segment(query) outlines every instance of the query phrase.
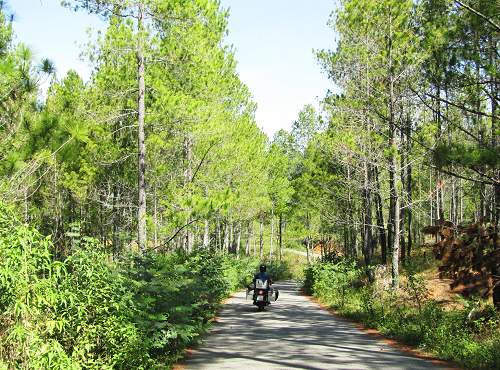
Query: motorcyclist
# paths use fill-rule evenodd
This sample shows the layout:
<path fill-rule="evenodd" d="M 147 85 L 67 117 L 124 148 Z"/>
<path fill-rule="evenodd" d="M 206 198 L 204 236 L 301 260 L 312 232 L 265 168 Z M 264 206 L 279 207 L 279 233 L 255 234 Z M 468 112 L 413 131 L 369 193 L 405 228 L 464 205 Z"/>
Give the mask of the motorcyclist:
<path fill-rule="evenodd" d="M 269 288 L 272 284 L 272 280 L 271 277 L 267 274 L 266 269 L 266 265 L 262 264 L 261 264 L 259 268 L 260 272 L 256 274 L 255 275 L 253 279 L 253 284 L 255 289 L 256 280 L 259 279 L 262 281 L 268 281 L 268 284 Z"/>
<path fill-rule="evenodd" d="M 250 291 L 254 291 L 253 297 L 255 305 L 257 286 L 256 282 L 259 280 L 263 282 L 267 281 L 267 286 L 266 290 L 269 291 L 271 296 L 275 296 L 274 297 L 275 302 L 278 299 L 279 291 L 271 287 L 273 283 L 272 279 L 266 271 L 266 266 L 262 263 L 259 268 L 259 273 L 255 274 L 253 280 L 253 284 L 248 286 L 247 295 L 248 295 Z M 269 295 L 265 293 L 265 301 L 269 303 Z"/>

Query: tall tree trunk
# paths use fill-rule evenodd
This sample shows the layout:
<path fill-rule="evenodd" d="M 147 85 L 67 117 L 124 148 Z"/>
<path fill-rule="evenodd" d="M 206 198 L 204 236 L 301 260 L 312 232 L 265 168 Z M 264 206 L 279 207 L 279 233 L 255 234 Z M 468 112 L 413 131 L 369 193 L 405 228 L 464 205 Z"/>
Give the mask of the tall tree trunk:
<path fill-rule="evenodd" d="M 463 192 L 462 183 L 462 179 L 459 179 L 459 223 L 462 223 L 463 221 Z"/>
<path fill-rule="evenodd" d="M 394 230 L 394 242 L 392 250 L 392 287 L 396 289 L 399 285 L 399 240 L 400 242 L 399 234 L 400 230 L 399 229 L 400 222 L 399 221 L 399 213 L 400 215 L 399 208 L 400 208 L 399 197 L 396 196 L 395 203 L 396 212 L 395 210 Z"/>
<path fill-rule="evenodd" d="M 371 265 L 372 261 L 372 215 L 371 186 L 370 169 L 367 159 L 364 162 L 364 172 L 363 195 L 363 213 L 364 217 L 363 222 L 363 253 L 365 261 L 365 265 L 367 266 Z"/>
<path fill-rule="evenodd" d="M 231 252 L 235 251 L 234 232 L 234 223 L 230 217 L 229 224 L 229 251 Z"/>
<path fill-rule="evenodd" d="M 209 221 L 210 220 L 206 219 L 204 221 L 204 227 L 203 240 L 202 244 L 204 248 L 208 248 L 209 246 L 209 234 L 210 232 Z"/>
<path fill-rule="evenodd" d="M 429 173 L 429 197 L 430 197 L 429 201 L 430 205 L 429 210 L 430 210 L 429 217 L 429 225 L 434 225 L 434 208 L 433 191 L 434 193 L 432 186 L 432 170 L 430 170 Z"/>
<path fill-rule="evenodd" d="M 281 212 L 280 211 L 279 218 L 279 256 L 280 262 L 283 258 L 282 239 L 282 235 L 283 235 L 282 231 L 283 227 L 283 217 Z"/>
<path fill-rule="evenodd" d="M 221 217 L 217 216 L 216 221 L 216 229 L 217 237 L 216 248 L 220 251 L 224 250 L 223 249 L 222 244 L 221 231 L 220 218 Z"/>
<path fill-rule="evenodd" d="M 250 247 L 252 231 L 251 222 L 249 221 L 247 225 L 247 235 L 245 247 L 245 256 L 249 256 L 250 254 Z"/>
<path fill-rule="evenodd" d="M 343 234 L 344 248 L 344 252 L 345 256 L 349 256 L 349 244 L 348 229 L 345 224 L 343 227 Z"/>
<path fill-rule="evenodd" d="M 227 221 L 225 222 L 224 231 L 224 251 L 225 253 L 229 253 L 229 249 L 230 245 L 229 240 L 229 222 Z"/>
<path fill-rule="evenodd" d="M 306 247 L 307 259 L 307 263 L 310 264 L 311 262 L 311 239 L 308 235 L 308 237 L 306 237 Z"/>
<path fill-rule="evenodd" d="M 158 224 L 157 201 L 157 188 L 155 185 L 154 190 L 154 216 L 153 214 L 154 222 L 154 249 L 155 251 L 158 247 Z"/>
<path fill-rule="evenodd" d="M 241 220 L 238 224 L 238 228 L 236 242 L 236 253 L 238 259 L 240 256 L 241 239 L 242 229 Z"/>
<path fill-rule="evenodd" d="M 407 220 L 407 232 L 408 238 L 407 243 L 407 257 L 410 258 L 412 249 L 412 220 L 412 203 L 413 199 L 412 194 L 412 167 L 410 163 L 407 166 L 406 186 L 407 196 L 407 206 L 406 210 Z"/>
<path fill-rule="evenodd" d="M 259 249 L 259 254 L 261 260 L 263 257 L 263 231 L 264 227 L 263 223 L 263 219 L 261 216 L 260 221 L 260 226 Z"/>
<path fill-rule="evenodd" d="M 253 245 L 253 257 L 256 257 L 257 253 L 257 247 L 256 249 L 257 239 L 255 231 L 255 225 L 253 221 L 252 222 L 252 227 Z"/>
<path fill-rule="evenodd" d="M 143 47 L 144 15 L 144 6 L 143 2 L 138 2 L 138 26 L 137 62 L 138 80 L 138 245 L 141 252 L 145 254 L 147 240 L 146 209 L 146 163 L 145 128 L 145 60 Z"/>
<path fill-rule="evenodd" d="M 387 228 L 387 234 L 389 254 L 390 252 L 392 255 L 392 250 L 394 242 L 394 233 L 395 211 L 395 196 L 394 198 L 395 185 L 394 162 L 393 164 L 394 158 L 392 153 L 389 162 L 389 208 Z"/>
<path fill-rule="evenodd" d="M 438 213 L 439 217 L 439 220 L 445 220 L 444 203 L 444 197 L 445 183 L 441 175 L 439 177 L 438 189 L 439 199 L 438 197 L 439 205 L 439 209 Z"/>
<path fill-rule="evenodd" d="M 115 256 L 119 256 L 120 246 L 119 234 L 120 220 L 120 213 L 117 207 L 120 201 L 120 197 L 117 184 L 113 185 L 112 210 L 112 230 L 113 252 Z"/>
<path fill-rule="evenodd" d="M 491 118 L 491 145 L 494 151 L 497 147 L 498 143 L 498 113 L 499 90 L 500 82 L 498 79 L 499 74 L 497 68 L 491 77 L 490 89 Z M 492 222 L 497 232 L 499 231 L 500 215 L 500 184 L 496 183 L 493 188 Z M 498 66 L 498 38 L 492 33 L 490 36 L 490 66 Z M 496 168 L 494 172 L 494 176 L 497 180 L 500 179 L 500 169 Z M 496 290 L 500 290 L 500 286 Z"/>
<path fill-rule="evenodd" d="M 387 245 L 386 232 L 383 215 L 383 203 L 381 195 L 381 192 L 378 169 L 376 166 L 374 169 L 376 189 L 375 199 L 376 203 L 376 214 L 378 230 L 379 240 L 381 248 L 381 255 L 382 263 L 385 264 L 387 263 Z"/>
<path fill-rule="evenodd" d="M 346 217 L 347 221 L 348 228 L 349 256 L 355 258 L 357 254 L 356 245 L 356 234 L 354 222 L 353 211 L 354 213 L 354 208 L 352 200 L 351 185 L 350 187 L 351 173 L 349 165 L 348 163 L 347 165 L 348 195 L 347 200 L 348 208 Z M 309 223 L 309 217 L 308 220 Z M 309 231 L 309 225 L 308 228 Z"/>
<path fill-rule="evenodd" d="M 392 287 L 396 289 L 399 285 L 399 264 L 400 230 L 400 202 L 395 174 L 399 173 L 398 168 L 398 162 L 396 158 L 397 146 L 395 136 L 394 123 L 391 119 L 391 148 L 392 148 L 389 160 L 389 166 L 390 170 L 393 174 L 391 183 L 390 184 L 390 193 L 391 199 L 394 205 L 394 214 L 393 225 L 394 229 L 392 241 L 392 267 L 391 271 L 392 279 Z M 392 119 L 394 119 L 392 112 L 391 114 Z M 391 87 L 391 93 L 392 91 L 392 85 Z"/>
<path fill-rule="evenodd" d="M 400 202 L 400 228 L 399 232 L 400 238 L 400 253 L 401 261 L 404 263 L 406 259 L 405 227 L 406 205 L 405 186 L 401 187 Z M 400 159 L 400 178 L 401 184 L 406 185 L 406 173 L 407 157 L 408 149 L 405 140 L 404 134 L 404 130 L 402 128 L 400 131 L 400 144 L 402 148 Z"/>
<path fill-rule="evenodd" d="M 367 158 L 365 158 L 363 162 L 363 188 L 362 192 L 363 206 L 363 253 L 365 261 L 365 265 L 367 266 L 371 265 L 373 253 L 372 220 L 372 212 L 371 169 Z M 368 55 L 366 56 L 365 71 L 365 87 L 366 101 L 370 101 L 370 81 L 369 74 L 370 70 L 369 65 Z M 365 110 L 365 116 L 364 125 L 369 138 L 371 134 L 371 124 L 368 112 Z M 368 153 L 364 155 L 370 155 L 371 146 L 368 144 Z M 368 35 L 366 35 L 366 41 L 368 44 Z"/>
<path fill-rule="evenodd" d="M 191 134 L 189 132 L 184 139 L 184 152 L 186 163 L 185 171 L 184 176 L 184 183 L 186 187 L 190 184 L 192 177 L 192 160 L 193 162 L 192 146 L 193 146 Z M 191 227 L 192 226 L 187 226 L 185 231 L 186 235 L 186 249 L 189 253 L 193 250 L 194 238 L 193 232 Z M 191 215 L 192 210 L 189 207 L 188 211 L 188 215 L 186 220 L 186 224 L 188 225 L 192 222 Z"/>
<path fill-rule="evenodd" d="M 271 227 L 270 234 L 270 252 L 269 256 L 271 261 L 273 257 L 273 252 L 274 226 L 274 207 L 272 207 L 271 212 L 271 222 L 270 229 Z"/>
<path fill-rule="evenodd" d="M 400 222 L 399 218 L 400 214 L 400 207 L 397 183 L 396 177 L 399 172 L 398 168 L 398 161 L 396 156 L 399 151 L 399 147 L 397 143 L 395 121 L 395 107 L 394 84 L 394 77 L 392 53 L 392 18 L 389 18 L 389 34 L 387 38 L 388 42 L 388 91 L 389 131 L 389 147 L 390 151 L 389 158 L 390 190 L 390 195 L 392 210 L 392 217 L 391 222 L 393 229 L 393 233 L 391 237 L 392 241 L 392 287 L 396 289 L 399 285 L 399 244 L 400 240 L 399 235 Z"/>

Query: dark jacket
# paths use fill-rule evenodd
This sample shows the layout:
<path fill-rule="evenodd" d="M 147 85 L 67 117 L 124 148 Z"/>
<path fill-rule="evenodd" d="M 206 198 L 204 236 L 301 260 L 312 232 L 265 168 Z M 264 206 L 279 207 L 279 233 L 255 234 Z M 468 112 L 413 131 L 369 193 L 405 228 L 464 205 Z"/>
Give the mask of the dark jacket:
<path fill-rule="evenodd" d="M 256 274 L 255 275 L 253 280 L 254 288 L 255 286 L 256 280 L 259 279 L 263 281 L 269 280 L 269 287 L 272 283 L 272 280 L 269 275 L 265 272 L 260 272 Z"/>

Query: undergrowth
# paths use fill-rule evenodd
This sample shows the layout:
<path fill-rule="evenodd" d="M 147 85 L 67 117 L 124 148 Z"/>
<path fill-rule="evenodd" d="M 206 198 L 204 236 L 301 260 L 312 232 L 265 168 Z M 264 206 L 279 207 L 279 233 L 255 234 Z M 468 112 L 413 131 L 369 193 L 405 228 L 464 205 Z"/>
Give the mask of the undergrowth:
<path fill-rule="evenodd" d="M 60 262 L 54 259 L 52 242 L 32 228 L 17 221 L 4 207 L 0 205 L 0 370 L 16 368 L 25 369 L 154 369 L 169 368 L 182 354 L 184 348 L 194 343 L 207 327 L 219 306 L 219 302 L 239 287 L 249 282 L 258 265 L 258 260 L 245 258 L 239 259 L 209 250 L 201 250 L 189 255 L 181 252 L 167 254 L 129 255 L 114 260 L 95 240 L 83 238 L 70 256 Z M 286 267 L 279 265 L 271 265 L 278 275 L 285 273 Z"/>
<path fill-rule="evenodd" d="M 492 305 L 478 300 L 468 300 L 463 309 L 446 310 L 436 301 L 427 299 L 425 281 L 410 268 L 407 269 L 401 289 L 396 291 L 380 287 L 378 283 L 370 283 L 365 268 L 357 267 L 353 261 L 341 260 L 334 263 L 318 262 L 306 268 L 304 288 L 309 294 L 313 294 L 323 303 L 335 309 L 341 315 L 359 321 L 372 328 L 376 328 L 383 334 L 431 353 L 442 359 L 454 361 L 469 369 L 500 369 L 500 315 Z"/>

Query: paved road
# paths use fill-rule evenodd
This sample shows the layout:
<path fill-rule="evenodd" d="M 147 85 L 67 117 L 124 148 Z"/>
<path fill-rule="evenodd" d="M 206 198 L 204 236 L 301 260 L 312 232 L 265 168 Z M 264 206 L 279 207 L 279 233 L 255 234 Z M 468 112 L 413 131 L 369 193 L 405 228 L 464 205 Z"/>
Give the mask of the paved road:
<path fill-rule="evenodd" d="M 292 281 L 275 284 L 280 290 L 279 300 L 263 312 L 258 312 L 255 306 L 245 299 L 245 292 L 240 292 L 226 304 L 211 332 L 200 346 L 185 362 L 185 368 L 190 369 L 439 369 L 436 365 L 397 350 L 359 330 L 353 324 L 336 318 L 298 293 L 298 288 Z"/>

